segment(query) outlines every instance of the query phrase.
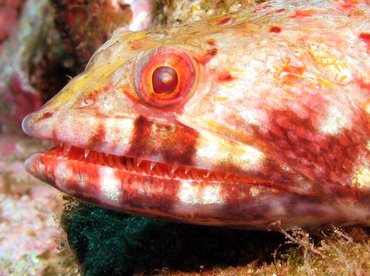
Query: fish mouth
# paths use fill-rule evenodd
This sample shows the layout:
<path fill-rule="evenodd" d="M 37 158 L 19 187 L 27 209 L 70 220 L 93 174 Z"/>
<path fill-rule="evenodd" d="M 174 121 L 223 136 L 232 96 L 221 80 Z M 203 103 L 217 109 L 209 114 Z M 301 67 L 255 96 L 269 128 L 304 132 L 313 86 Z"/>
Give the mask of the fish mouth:
<path fill-rule="evenodd" d="M 157 178 L 166 179 L 202 181 L 217 181 L 221 182 L 234 181 L 239 181 L 243 178 L 246 179 L 245 176 L 223 172 L 182 165 L 177 163 L 171 164 L 155 161 L 125 156 L 120 156 L 88 149 L 81 148 L 65 143 L 59 143 L 43 153 L 38 153 L 26 161 L 26 168 L 28 172 L 36 176 L 36 177 L 44 179 L 42 175 L 42 171 L 36 171 L 33 163 L 43 161 L 42 158 L 46 158 L 49 160 L 55 160 L 58 162 L 72 162 L 79 163 L 82 170 L 84 165 L 91 165 L 101 167 L 108 167 L 114 170 L 118 170 L 128 174 L 143 175 Z M 46 173 L 50 175 L 51 172 Z"/>
<path fill-rule="evenodd" d="M 192 223 L 212 225 L 243 224 L 234 217 L 240 217 L 238 204 L 247 201 L 268 198 L 272 191 L 276 194 L 280 194 L 280 191 L 268 186 L 268 181 L 260 180 L 241 175 L 231 174 L 175 164 L 176 165 L 104 153 L 72 146 L 68 144 L 59 144 L 43 153 L 36 153 L 27 159 L 25 163 L 26 170 L 31 174 L 67 194 L 88 202 L 107 208 L 123 212 Z M 261 225 L 267 222 L 263 219 Z M 262 213 L 264 208 L 260 208 Z"/>
<path fill-rule="evenodd" d="M 209 132 L 197 132 L 190 127 L 178 123 L 172 127 L 138 117 L 135 121 L 131 118 L 96 118 L 88 112 L 75 112 L 71 109 L 67 114 L 55 111 L 51 112 L 45 111 L 30 115 L 23 122 L 23 130 L 31 136 L 53 141 L 59 144 L 44 152 L 32 155 L 25 163 L 26 170 L 31 174 L 66 194 L 103 207 L 123 212 L 198 224 L 243 226 L 247 224 L 257 228 L 265 228 L 268 223 L 286 218 L 291 203 L 295 198 L 308 193 L 306 182 L 295 182 L 296 176 L 295 171 L 286 171 L 273 160 L 266 158 L 264 154 L 251 146 L 221 138 L 217 134 Z"/>

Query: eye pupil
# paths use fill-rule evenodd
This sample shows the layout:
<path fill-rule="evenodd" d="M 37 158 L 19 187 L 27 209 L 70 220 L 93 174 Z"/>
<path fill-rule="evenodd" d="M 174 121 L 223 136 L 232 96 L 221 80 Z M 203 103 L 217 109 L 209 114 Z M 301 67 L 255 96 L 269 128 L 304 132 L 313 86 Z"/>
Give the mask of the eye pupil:
<path fill-rule="evenodd" d="M 166 66 L 161 66 L 157 68 L 153 71 L 152 78 L 153 89 L 155 93 L 162 94 L 168 94 L 173 92 L 176 88 L 178 84 L 178 76 L 176 72 L 173 68 Z"/>

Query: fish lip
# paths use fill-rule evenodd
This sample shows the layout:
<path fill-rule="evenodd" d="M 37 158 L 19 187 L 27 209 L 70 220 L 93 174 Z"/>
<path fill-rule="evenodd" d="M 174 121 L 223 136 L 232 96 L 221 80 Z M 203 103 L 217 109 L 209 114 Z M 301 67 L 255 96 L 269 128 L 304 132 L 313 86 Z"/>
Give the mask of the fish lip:
<path fill-rule="evenodd" d="M 148 181 L 148 178 L 137 178 L 127 182 L 123 179 L 112 178 L 113 183 L 109 183 L 101 182 L 99 178 L 102 171 L 106 171 L 106 169 L 94 164 L 87 168 L 88 172 L 99 176 L 81 186 L 75 178 L 71 179 L 66 171 L 80 172 L 73 160 L 63 159 L 54 159 L 55 163 L 48 168 L 48 164 L 43 162 L 42 158 L 47 158 L 47 154 L 43 153 L 35 153 L 26 160 L 25 165 L 27 171 L 39 179 L 53 186 L 64 193 L 76 197 L 81 200 L 99 205 L 106 208 L 122 212 L 167 219 L 191 223 L 211 225 L 242 225 L 245 223 L 232 219 L 228 220 L 227 216 L 219 220 L 223 213 L 226 195 L 220 193 L 218 197 L 204 198 L 204 203 L 198 202 L 188 205 L 187 200 L 193 200 L 185 194 L 185 202 L 182 202 L 179 197 L 178 190 L 184 182 L 180 181 L 172 181 L 172 179 L 163 179 L 164 183 Z M 222 189 L 228 189 L 227 183 L 223 183 L 219 181 L 212 183 L 207 183 L 206 187 L 215 187 L 216 191 L 218 186 Z M 203 184 L 190 179 L 188 183 L 195 186 L 194 191 L 204 188 Z M 118 187 L 114 187 L 117 180 L 121 183 Z M 66 168 L 65 172 L 59 168 Z M 232 183 L 235 187 L 237 183 Z"/>
<path fill-rule="evenodd" d="M 293 226 L 298 222 L 303 226 L 312 226 L 332 223 L 337 221 L 342 224 L 350 219 L 348 215 L 337 212 L 333 214 L 333 210 L 337 211 L 335 206 L 331 207 L 329 202 L 327 207 L 332 209 L 322 217 L 313 217 L 308 208 L 304 217 L 299 214 L 303 209 L 296 207 L 291 217 L 288 213 L 291 206 L 289 202 L 298 202 L 302 199 L 315 208 L 309 200 L 309 196 L 294 194 L 287 194 L 281 191 L 269 192 L 271 199 L 265 198 L 267 196 L 255 197 L 243 194 L 243 190 L 235 183 L 229 183 L 240 193 L 235 197 L 220 192 L 217 197 L 203 197 L 204 202 L 192 202 L 193 199 L 185 194 L 183 201 L 177 190 L 181 183 L 172 183 L 169 179 L 165 179 L 165 184 L 148 183 L 135 181 L 131 183 L 123 181 L 117 190 L 111 189 L 111 185 L 115 186 L 114 182 L 105 184 L 96 179 L 90 183 L 80 186 L 74 178 L 70 184 L 67 180 L 62 180 L 61 172 L 51 172 L 40 160 L 47 155 L 43 153 L 35 153 L 26 160 L 25 164 L 26 170 L 41 180 L 48 183 L 66 194 L 77 197 L 81 200 L 96 204 L 106 208 L 122 212 L 167 219 L 189 223 L 259 228 L 264 229 L 269 228 L 273 229 L 281 227 L 285 228 Z M 267 207 L 274 212 L 277 202 L 281 202 L 285 207 L 284 213 L 280 214 L 278 208 L 271 219 L 265 212 Z M 55 159 L 57 165 L 61 164 L 70 171 L 74 167 L 76 173 L 80 171 L 74 166 L 68 166 L 69 159 Z M 220 191 L 231 191 L 227 183 L 214 183 L 214 188 L 220 187 Z M 243 207 L 259 213 L 261 217 L 254 216 L 252 212 L 233 213 L 233 210 L 238 210 Z M 195 187 L 193 191 L 204 190 L 211 186 L 194 183 Z M 90 173 L 102 169 L 94 164 L 92 168 L 90 163 Z M 368 221 L 368 216 L 356 218 L 362 223 Z M 35 175 L 34 165 L 44 173 Z M 53 181 L 52 176 L 57 180 Z M 119 195 L 115 196 L 118 191 Z"/>
<path fill-rule="evenodd" d="M 270 181 L 243 175 L 211 170 L 178 164 L 171 164 L 142 159 L 140 159 L 140 164 L 138 164 L 138 159 L 126 156 L 116 156 L 102 152 L 93 151 L 88 156 L 84 156 L 84 149 L 67 145 L 67 151 L 62 145 L 58 145 L 45 152 L 33 154 L 25 162 L 25 168 L 27 172 L 39 179 L 67 193 L 58 183 L 58 165 L 62 163 L 73 168 L 69 174 L 68 181 L 64 181 L 63 185 L 68 186 L 71 182 L 75 182 L 79 175 L 92 170 L 96 171 L 105 168 L 119 174 L 123 178 L 135 178 L 142 177 L 149 181 L 180 182 L 186 182 L 192 185 L 219 185 L 226 188 L 229 185 L 234 185 L 239 184 L 242 186 L 271 188 L 277 190 L 286 191 L 287 187 L 282 184 L 276 183 Z M 136 185 L 142 185 L 140 180 Z M 86 181 L 87 186 L 90 181 Z"/>
<path fill-rule="evenodd" d="M 120 156 L 107 153 L 90 150 L 64 144 L 59 144 L 44 152 L 36 153 L 32 155 L 25 161 L 24 165 L 27 172 L 36 177 L 49 183 L 43 175 L 42 171 L 46 168 L 40 168 L 41 165 L 40 160 L 44 157 L 56 160 L 58 159 L 65 162 L 74 161 L 87 164 L 115 169 L 124 171 L 128 174 L 139 174 L 144 173 L 147 177 L 174 179 L 180 180 L 190 180 L 199 182 L 206 181 L 216 181 L 220 183 L 224 183 L 230 181 L 236 177 L 243 177 L 235 174 L 225 173 L 192 166 L 165 163 L 148 159 L 141 159 L 123 155 Z M 38 162 L 38 170 L 31 167 Z M 86 152 L 88 152 L 86 157 Z"/>
<path fill-rule="evenodd" d="M 34 164 L 40 155 L 42 153 L 34 153 L 25 160 L 23 165 L 26 172 L 38 178 L 39 178 L 31 168 L 32 168 L 32 164 Z"/>

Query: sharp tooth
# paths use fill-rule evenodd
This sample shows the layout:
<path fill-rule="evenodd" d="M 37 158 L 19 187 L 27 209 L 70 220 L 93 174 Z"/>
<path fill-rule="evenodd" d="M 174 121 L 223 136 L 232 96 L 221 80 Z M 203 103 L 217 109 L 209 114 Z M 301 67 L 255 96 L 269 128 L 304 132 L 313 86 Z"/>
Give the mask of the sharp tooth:
<path fill-rule="evenodd" d="M 108 163 L 110 167 L 113 167 L 114 164 L 112 155 L 108 155 Z"/>
<path fill-rule="evenodd" d="M 210 178 L 209 177 L 212 173 L 212 171 L 208 170 L 207 169 L 206 178 Z"/>
<path fill-rule="evenodd" d="M 224 180 L 220 173 L 215 173 L 215 177 L 217 181 L 221 181 Z"/>
<path fill-rule="evenodd" d="M 114 165 L 119 168 L 121 168 L 121 166 L 120 157 L 118 156 L 114 156 L 114 160 L 113 158 L 114 162 Z"/>
<path fill-rule="evenodd" d="M 64 144 L 63 147 L 63 153 L 66 154 L 70 151 L 71 147 L 72 146 L 68 144 Z"/>
<path fill-rule="evenodd" d="M 143 161 L 144 160 L 138 159 L 134 159 L 135 161 L 136 167 L 139 167 L 140 165 Z"/>
<path fill-rule="evenodd" d="M 129 185 L 129 183 L 128 178 L 129 180 L 129 174 L 124 174 L 122 178 L 121 179 L 121 183 L 122 183 L 124 187 L 128 185 Z"/>
<path fill-rule="evenodd" d="M 149 164 L 150 168 L 150 170 L 153 170 L 154 166 L 155 168 L 156 162 L 150 162 L 150 166 Z"/>
<path fill-rule="evenodd" d="M 171 173 L 173 174 L 177 169 L 177 168 L 180 166 L 176 163 L 172 165 Z"/>
<path fill-rule="evenodd" d="M 161 176 L 165 176 L 165 172 L 163 170 L 162 171 L 160 167 L 157 167 L 155 173 L 156 175 Z"/>
<path fill-rule="evenodd" d="M 98 155 L 98 159 L 101 164 L 105 164 L 104 159 L 104 157 L 102 153 L 97 153 Z"/>
<path fill-rule="evenodd" d="M 191 176 L 194 180 L 195 179 L 199 178 L 199 176 L 196 170 L 192 170 L 191 172 Z"/>
<path fill-rule="evenodd" d="M 185 174 L 188 174 L 189 170 L 190 172 L 190 167 L 185 167 Z"/>
<path fill-rule="evenodd" d="M 89 156 L 90 152 L 90 150 L 88 149 L 84 149 L 84 155 L 85 159 Z"/>
<path fill-rule="evenodd" d="M 126 158 L 126 161 L 127 167 L 130 171 L 131 170 L 133 169 L 132 164 L 131 158 Z"/>

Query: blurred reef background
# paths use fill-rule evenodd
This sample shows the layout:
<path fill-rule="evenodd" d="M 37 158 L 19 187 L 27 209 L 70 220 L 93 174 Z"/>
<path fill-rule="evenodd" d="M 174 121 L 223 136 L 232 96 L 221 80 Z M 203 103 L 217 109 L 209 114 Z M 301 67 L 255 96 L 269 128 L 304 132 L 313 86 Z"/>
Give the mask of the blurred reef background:
<path fill-rule="evenodd" d="M 219 15 L 239 10 L 263 1 L 243 0 L 151 0 L 0 0 L 0 275 L 206 275 L 365 275 L 370 273 L 370 229 L 357 227 L 342 229 L 333 228 L 319 231 L 304 231 L 296 228 L 284 233 L 248 231 L 180 224 L 122 214 L 96 207 L 64 196 L 54 189 L 28 175 L 23 168 L 23 162 L 32 153 L 50 147 L 48 143 L 34 140 L 23 134 L 20 126 L 24 116 L 38 108 L 60 90 L 70 78 L 81 72 L 92 54 L 118 27 L 134 31 L 152 28 L 161 28 L 198 20 L 205 16 Z"/>

